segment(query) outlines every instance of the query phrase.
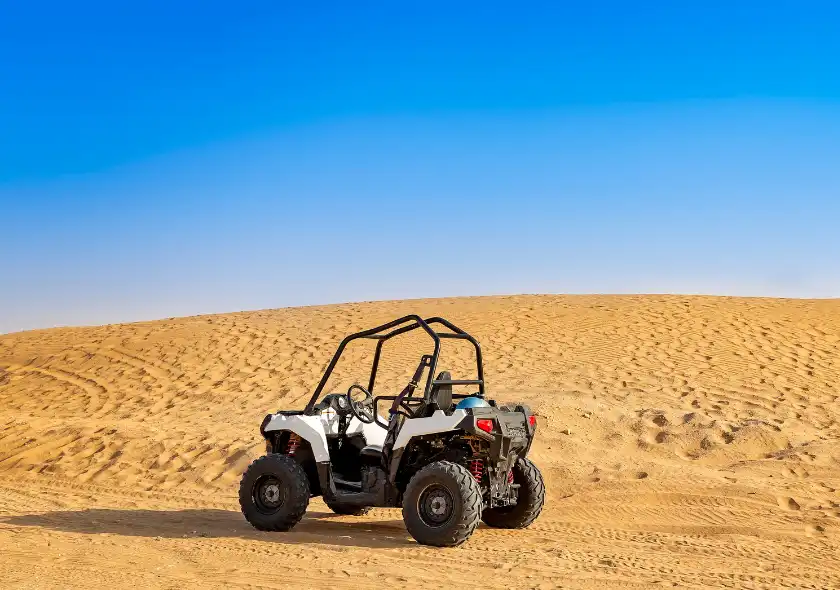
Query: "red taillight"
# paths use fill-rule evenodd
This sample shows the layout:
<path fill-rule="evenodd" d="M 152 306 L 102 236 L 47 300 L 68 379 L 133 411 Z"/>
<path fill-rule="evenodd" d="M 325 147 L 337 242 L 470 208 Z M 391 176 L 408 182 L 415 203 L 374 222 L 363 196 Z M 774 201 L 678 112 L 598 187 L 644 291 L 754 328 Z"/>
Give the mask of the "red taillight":
<path fill-rule="evenodd" d="M 492 432 L 494 425 L 494 421 L 491 419 L 476 419 L 476 426 L 480 429 L 488 433 Z"/>
<path fill-rule="evenodd" d="M 532 415 L 528 417 L 528 420 L 531 427 L 535 427 L 536 423 L 536 416 Z"/>

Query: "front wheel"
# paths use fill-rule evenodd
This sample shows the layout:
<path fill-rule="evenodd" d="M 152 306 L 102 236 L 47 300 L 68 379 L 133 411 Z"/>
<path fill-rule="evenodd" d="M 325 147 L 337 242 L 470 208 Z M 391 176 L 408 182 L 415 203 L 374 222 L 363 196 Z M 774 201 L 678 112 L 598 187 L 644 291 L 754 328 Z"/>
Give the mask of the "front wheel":
<path fill-rule="evenodd" d="M 534 463 L 527 459 L 520 459 L 513 468 L 513 481 L 520 486 L 518 492 L 518 500 L 516 505 L 483 510 L 483 520 L 487 525 L 497 528 L 515 529 L 526 528 L 536 520 L 543 508 L 545 497 L 545 488 L 541 473 Z"/>
<path fill-rule="evenodd" d="M 302 518 L 307 508 L 310 496 L 307 477 L 302 467 L 292 458 L 278 454 L 268 454 L 252 462 L 242 477 L 239 493 L 239 497 L 241 510 L 247 521 L 258 530 L 267 531 L 287 531 L 294 527 Z"/>
<path fill-rule="evenodd" d="M 439 547 L 450 547 L 462 544 L 471 536 L 480 521 L 483 506 L 481 489 L 472 474 L 464 467 L 458 464 L 446 461 L 439 461 L 428 465 L 414 475 L 407 486 L 403 499 L 403 516 L 407 530 L 419 543 Z"/>

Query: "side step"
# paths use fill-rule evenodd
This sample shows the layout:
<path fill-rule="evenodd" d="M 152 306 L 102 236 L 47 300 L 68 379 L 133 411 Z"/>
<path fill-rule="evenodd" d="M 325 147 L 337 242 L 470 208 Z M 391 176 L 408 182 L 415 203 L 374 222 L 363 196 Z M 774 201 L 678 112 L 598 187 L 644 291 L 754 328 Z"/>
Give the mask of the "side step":
<path fill-rule="evenodd" d="M 380 476 L 374 491 L 362 492 L 362 482 L 345 480 L 333 474 L 329 462 L 318 462 L 318 468 L 321 487 L 320 493 L 327 500 L 331 500 L 339 503 L 357 506 L 386 506 L 386 498 L 385 475 L 380 468 Z"/>
<path fill-rule="evenodd" d="M 382 495 L 375 492 L 355 492 L 340 490 L 337 489 L 335 493 L 335 498 L 339 503 L 357 506 L 384 506 Z"/>
<path fill-rule="evenodd" d="M 334 476 L 332 479 L 336 486 L 340 486 L 346 488 L 360 492 L 362 490 L 362 486 L 361 482 L 357 482 L 345 480 Z"/>

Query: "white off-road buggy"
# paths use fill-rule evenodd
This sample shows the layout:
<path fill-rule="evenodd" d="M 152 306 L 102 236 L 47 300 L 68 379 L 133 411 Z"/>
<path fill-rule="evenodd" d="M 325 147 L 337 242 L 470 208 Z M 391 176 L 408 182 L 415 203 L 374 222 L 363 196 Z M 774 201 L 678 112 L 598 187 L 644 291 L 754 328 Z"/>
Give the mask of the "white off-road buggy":
<path fill-rule="evenodd" d="M 259 429 L 266 442 L 266 454 L 253 462 L 242 477 L 239 494 L 243 515 L 257 530 L 288 531 L 302 519 L 311 497 L 319 495 L 336 514 L 363 515 L 372 507 L 401 507 L 407 530 L 419 543 L 436 546 L 457 546 L 469 538 L 481 520 L 491 527 L 524 528 L 531 524 L 542 511 L 545 493 L 541 471 L 527 458 L 537 422 L 529 407 L 519 404 L 501 406 L 486 398 L 481 351 L 477 340 L 445 319 L 410 315 L 343 339 L 306 407 L 300 411 L 281 411 L 266 416 Z M 412 379 L 398 395 L 373 396 L 382 347 L 387 340 L 415 329 L 424 330 L 434 342 L 434 352 L 422 356 Z M 318 401 L 347 344 L 356 339 L 377 340 L 368 386 L 352 385 L 346 393 L 329 393 Z M 474 346 L 478 372 L 475 379 L 456 380 L 446 371 L 436 374 L 442 338 L 467 340 Z M 470 395 L 453 395 L 453 385 L 475 385 L 479 391 Z M 390 402 L 387 422 L 379 413 L 380 402 Z M 432 326 L 442 326 L 446 331 L 436 331 Z"/>

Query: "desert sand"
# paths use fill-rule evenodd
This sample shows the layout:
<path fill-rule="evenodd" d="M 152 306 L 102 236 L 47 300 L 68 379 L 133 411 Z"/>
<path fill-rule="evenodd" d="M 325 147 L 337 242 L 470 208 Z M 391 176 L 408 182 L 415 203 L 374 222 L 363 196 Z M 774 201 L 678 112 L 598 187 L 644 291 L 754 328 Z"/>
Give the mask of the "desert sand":
<path fill-rule="evenodd" d="M 379 588 L 383 587 L 466 588 L 840 588 L 840 302 L 675 296 L 511 296 L 365 303 L 204 316 L 130 324 L 34 331 L 0 336 L 0 588 L 225 588 Z M 489 392 L 497 399 L 529 402 L 540 418 L 532 457 L 544 472 L 548 493 L 545 512 L 529 530 L 494 530 L 482 525 L 463 547 L 442 550 L 418 546 L 406 533 L 399 510 L 378 509 L 363 517 L 336 517 L 316 498 L 303 522 L 290 533 L 255 532 L 239 514 L 236 493 L 241 471 L 264 450 L 257 426 L 266 412 L 303 406 L 339 340 L 347 333 L 414 312 L 446 316 L 475 334 L 482 343 Z M 416 365 L 425 341 L 412 337 L 391 351 L 377 392 L 400 389 Z M 463 376 L 472 362 L 467 348 L 445 347 L 441 367 Z M 336 392 L 357 377 L 366 349 L 354 350 L 336 377 Z"/>

